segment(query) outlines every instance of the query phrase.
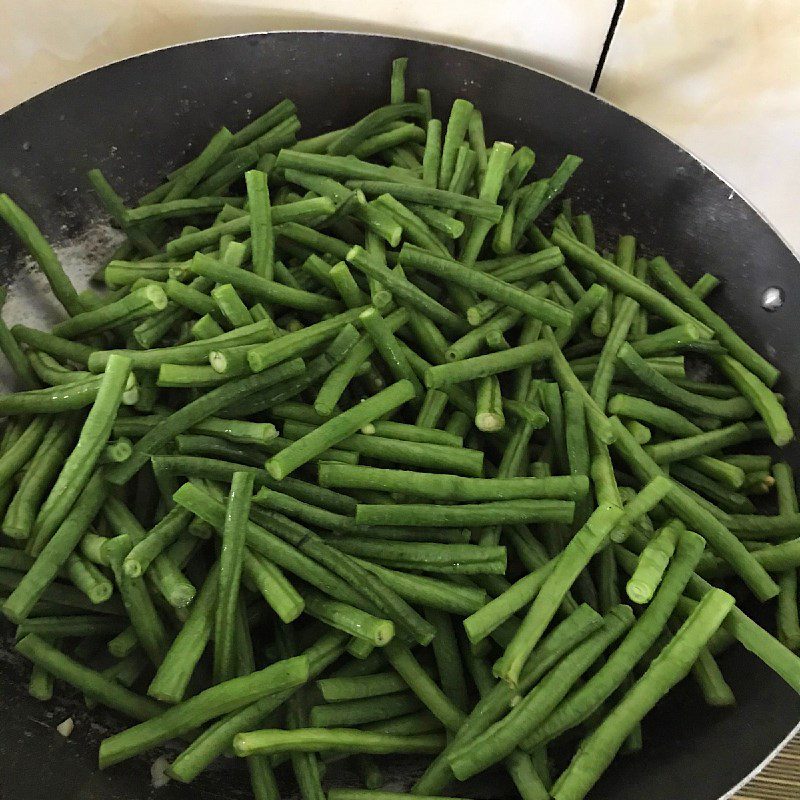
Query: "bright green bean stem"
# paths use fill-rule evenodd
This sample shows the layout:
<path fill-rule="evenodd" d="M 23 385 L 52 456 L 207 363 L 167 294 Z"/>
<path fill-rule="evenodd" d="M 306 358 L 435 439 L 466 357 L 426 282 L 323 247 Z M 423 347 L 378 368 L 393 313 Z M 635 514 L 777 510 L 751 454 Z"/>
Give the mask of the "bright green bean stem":
<path fill-rule="evenodd" d="M 83 535 L 105 500 L 106 492 L 102 474 L 98 471 L 90 479 L 63 521 L 38 554 L 35 561 L 3 604 L 3 613 L 12 621 L 18 623 L 26 618 L 57 576 L 58 571 L 78 544 Z"/>
<path fill-rule="evenodd" d="M 78 314 L 63 322 L 53 326 L 52 333 L 67 338 L 72 338 L 107 329 L 135 319 L 153 314 L 166 308 L 167 304 L 167 297 L 160 285 L 152 284 L 136 290 L 116 301 L 92 310 Z"/>
<path fill-rule="evenodd" d="M 238 732 L 249 729 L 260 723 L 272 712 L 284 704 L 295 689 L 267 696 L 238 710 L 227 714 L 211 725 L 185 750 L 178 756 L 169 768 L 170 776 L 183 782 L 190 782 L 217 757 L 223 754 L 230 746 L 232 738 Z M 337 659 L 344 652 L 346 636 L 340 632 L 334 631 L 321 636 L 304 654 L 309 661 L 309 677 L 315 677 Z"/>
<path fill-rule="evenodd" d="M 581 399 L 584 405 L 586 414 L 586 421 L 591 431 L 605 444 L 610 444 L 613 440 L 613 433 L 610 428 L 609 421 L 602 409 L 577 378 L 569 365 L 560 348 L 557 337 L 547 325 L 543 330 L 544 339 L 551 347 L 550 361 L 552 370 L 562 392 L 567 390 L 575 392 Z"/>
<path fill-rule="evenodd" d="M 394 103 L 394 104 L 377 108 L 348 128 L 332 143 L 328 146 L 327 151 L 331 156 L 346 156 L 357 148 L 359 144 L 391 122 L 410 116 L 421 117 L 423 113 L 422 107 L 416 103 Z"/>
<path fill-rule="evenodd" d="M 436 444 L 451 447 L 461 447 L 463 443 L 463 437 L 458 437 L 432 427 L 421 425 L 418 421 L 413 425 L 385 420 L 378 420 L 367 425 L 362 431 L 369 435 L 375 435 L 386 438 L 397 439 L 403 441 Z M 444 396 L 444 404 L 450 401 L 445 394 L 436 392 Z"/>
<path fill-rule="evenodd" d="M 300 358 L 287 360 L 283 365 L 267 372 L 238 379 L 211 390 L 166 418 L 136 442 L 132 456 L 127 461 L 109 468 L 106 478 L 112 483 L 119 485 L 126 483 L 149 459 L 152 454 L 156 453 L 176 436 L 228 406 L 289 378 L 299 375 L 304 370 L 304 363 Z"/>
<path fill-rule="evenodd" d="M 555 566 L 555 560 L 553 560 L 515 582 L 510 588 L 487 603 L 478 611 L 463 620 L 463 625 L 471 643 L 478 643 L 490 635 L 492 631 L 532 601 Z"/>
<path fill-rule="evenodd" d="M 640 382 L 663 397 L 672 405 L 684 408 L 696 413 L 732 420 L 748 419 L 753 413 L 753 407 L 745 397 L 735 397 L 728 399 L 713 398 L 690 391 L 672 382 L 653 369 L 627 342 L 620 348 L 619 358 Z"/>
<path fill-rule="evenodd" d="M 207 721 L 241 708 L 269 694 L 274 695 L 305 683 L 309 675 L 309 661 L 305 655 L 280 661 L 246 676 L 234 678 L 205 690 L 169 709 L 157 717 L 104 739 L 100 745 L 99 764 L 101 769 L 106 768 L 143 752 L 163 742 L 188 732 Z"/>
<path fill-rule="evenodd" d="M 395 631 L 395 626 L 390 620 L 380 619 L 357 608 L 325 597 L 318 594 L 310 593 L 305 596 L 305 612 L 337 629 L 366 640 L 379 647 L 383 647 L 393 638 Z"/>
<path fill-rule="evenodd" d="M 663 431 L 676 437 L 686 437 L 702 433 L 702 429 L 677 411 L 659 405 L 649 400 L 625 394 L 615 394 L 609 401 L 607 405 L 607 412 L 612 415 L 635 419 L 656 427 Z"/>
<path fill-rule="evenodd" d="M 234 620 L 238 600 L 244 549 L 254 480 L 252 475 L 246 472 L 236 472 L 233 476 L 228 497 L 220 551 L 217 602 L 214 631 L 214 653 L 213 666 L 215 683 L 220 683 L 235 677 L 235 660 Z"/>
<path fill-rule="evenodd" d="M 680 629 L 643 675 L 625 695 L 620 702 L 584 742 L 567 769 L 554 785 L 553 794 L 557 800 L 581 800 L 600 777 L 618 751 L 633 726 L 641 720 L 663 696 L 667 694 L 689 671 L 710 638 L 723 622 L 734 605 L 733 596 L 714 588 L 703 599 Z"/>
<path fill-rule="evenodd" d="M 654 597 L 620 645 L 596 673 L 553 712 L 540 728 L 529 735 L 524 744 L 524 748 L 530 751 L 580 723 L 598 708 L 624 681 L 631 671 L 657 639 L 675 609 L 676 605 L 702 554 L 704 545 L 702 538 L 691 532 L 681 531 L 678 549 Z M 635 566 L 635 557 L 632 558 L 631 572 Z"/>
<path fill-rule="evenodd" d="M 478 430 L 488 433 L 496 433 L 505 427 L 505 417 L 503 411 L 503 402 L 501 386 L 497 375 L 490 375 L 479 379 L 476 392 L 476 410 L 474 420 L 475 426 Z"/>
<path fill-rule="evenodd" d="M 354 246 L 345 253 L 344 258 L 369 278 L 376 280 L 380 283 L 404 304 L 418 311 L 446 329 L 459 334 L 465 333 L 468 327 L 465 321 L 428 295 L 404 277 L 389 269 L 374 256 L 359 246 Z"/>
<path fill-rule="evenodd" d="M 362 559 L 356 559 L 360 564 L 408 601 L 429 608 L 434 608 L 454 614 L 466 615 L 473 612 L 482 606 L 486 598 L 486 591 L 470 586 L 460 586 L 449 581 L 418 574 L 412 575 L 396 571 Z"/>
<path fill-rule="evenodd" d="M 400 256 L 400 265 L 411 270 L 418 270 L 433 274 L 440 279 L 474 290 L 480 294 L 514 308 L 554 326 L 561 326 L 569 324 L 572 315 L 569 311 L 551 301 L 534 296 L 492 275 L 468 268 L 447 258 L 436 256 L 412 245 L 404 244 Z"/>
<path fill-rule="evenodd" d="M 240 268 L 228 266 L 202 253 L 196 253 L 189 265 L 193 274 L 200 275 L 220 283 L 229 283 L 238 291 L 254 299 L 267 303 L 275 303 L 294 309 L 319 313 L 335 312 L 340 308 L 339 304 L 331 298 L 283 285 Z"/>
<path fill-rule="evenodd" d="M 50 426 L 50 419 L 46 416 L 41 416 L 33 419 L 26 427 L 19 437 L 0 457 L 0 484 L 6 484 L 11 481 L 16 473 L 21 469 L 26 466 L 41 444 L 47 433 Z"/>
<path fill-rule="evenodd" d="M 123 569 L 123 561 L 131 549 L 132 541 L 128 533 L 112 538 L 106 545 L 105 550 L 124 604 L 137 638 L 148 657 L 156 667 L 161 664 L 169 646 L 169 635 L 165 626 L 155 607 L 143 577 L 131 578 Z"/>
<path fill-rule="evenodd" d="M 385 649 L 386 656 L 389 662 L 395 670 L 404 680 L 411 690 L 443 725 L 450 730 L 458 730 L 465 717 L 465 713 L 454 704 L 421 666 L 409 649 L 398 641 L 393 641 Z"/>
<path fill-rule="evenodd" d="M 521 625 L 501 657 L 494 666 L 494 673 L 512 686 L 518 683 L 523 665 L 549 624 L 567 592 L 591 558 L 606 542 L 609 534 L 621 516 L 621 510 L 613 507 L 599 507 L 571 540 L 562 553 L 555 568 L 548 577 L 533 602 Z"/>
<path fill-rule="evenodd" d="M 351 156 L 337 156 L 284 149 L 279 152 L 276 167 L 280 169 L 294 169 L 339 179 L 371 180 L 404 182 L 410 184 L 417 184 L 422 182 L 407 170 L 370 163 Z"/>
<path fill-rule="evenodd" d="M 125 688 L 115 681 L 104 677 L 98 672 L 77 662 L 35 634 L 30 634 L 16 643 L 15 648 L 20 653 L 58 679 L 66 682 L 85 694 L 112 709 L 120 711 L 133 719 L 146 720 L 159 716 L 163 708 L 158 703 L 136 694 Z"/>
<path fill-rule="evenodd" d="M 676 303 L 711 329 L 719 340 L 736 360 L 747 370 L 753 373 L 768 386 L 774 386 L 779 376 L 779 371 L 742 340 L 725 321 L 708 307 L 705 302 L 684 283 L 663 257 L 657 257 L 650 262 L 650 272 L 655 278 L 674 299 Z"/>
<path fill-rule="evenodd" d="M 145 572 L 156 557 L 174 542 L 187 528 L 192 518 L 188 511 L 175 507 L 167 514 L 148 532 L 147 536 L 135 545 L 125 559 L 123 565 L 125 572 L 133 577 L 137 577 Z"/>
<path fill-rule="evenodd" d="M 465 99 L 458 98 L 453 103 L 447 125 L 442 150 L 441 160 L 437 184 L 440 188 L 445 189 L 449 187 L 455 168 L 457 152 L 465 137 L 470 118 L 473 111 L 473 104 Z"/>
<path fill-rule="evenodd" d="M 401 691 L 407 688 L 405 680 L 398 674 L 394 672 L 381 672 L 362 676 L 344 677 L 335 677 L 319 680 L 316 684 L 326 702 L 334 702 L 370 698 Z"/>
<path fill-rule="evenodd" d="M 644 282 L 625 272 L 590 248 L 567 235 L 563 231 L 555 230 L 552 236 L 552 242 L 561 249 L 564 254 L 580 266 L 589 270 L 615 290 L 634 299 L 643 307 L 674 325 L 683 325 L 689 323 L 697 324 L 710 335 L 710 329 L 681 308 Z"/>
<path fill-rule="evenodd" d="M 480 190 L 480 198 L 490 202 L 497 202 L 502 184 L 513 150 L 513 146 L 503 142 L 495 142 L 487 161 Z M 485 220 L 475 220 L 460 256 L 460 261 L 468 266 L 474 266 L 486 237 L 491 229 L 491 223 Z"/>
<path fill-rule="evenodd" d="M 371 525 L 406 525 L 414 527 L 429 526 L 478 526 L 538 522 L 553 522 L 570 523 L 574 512 L 574 502 L 562 500 L 507 500 L 466 505 L 384 504 L 369 505 L 359 504 L 356 511 L 356 523 Z"/>
<path fill-rule="evenodd" d="M 74 287 L 65 272 L 54 250 L 47 242 L 30 217 L 6 194 L 0 194 L 0 216 L 11 228 L 37 262 L 42 270 L 56 298 L 71 316 L 82 313 L 85 309 Z"/>
<path fill-rule="evenodd" d="M 396 380 L 408 380 L 412 385 L 417 396 L 422 396 L 424 389 L 400 347 L 392 330 L 381 315 L 379 311 L 373 308 L 369 308 L 360 314 L 359 319 L 372 340 L 376 348 Z"/>
<path fill-rule="evenodd" d="M 742 395 L 747 398 L 765 422 L 774 443 L 780 447 L 784 446 L 794 439 L 794 432 L 783 407 L 771 389 L 761 381 L 759 377 L 734 358 L 726 355 L 717 357 L 716 362 L 720 369 Z"/>
<path fill-rule="evenodd" d="M 523 345 L 503 351 L 433 366 L 425 372 L 425 383 L 427 388 L 440 388 L 451 384 L 474 380 L 516 369 L 520 367 L 545 361 L 551 357 L 552 349 L 550 342 L 538 341 L 530 344 Z"/>
<path fill-rule="evenodd" d="M 619 542 L 624 541 L 629 532 L 632 525 L 649 512 L 669 494 L 674 484 L 670 479 L 662 475 L 656 475 L 624 506 L 623 513 L 615 527 L 612 531 L 610 537 L 612 541 Z"/>
<path fill-rule="evenodd" d="M 437 500 L 460 502 L 523 499 L 559 499 L 572 500 L 585 496 L 588 491 L 588 479 L 583 476 L 558 476 L 546 478 L 469 478 L 455 475 L 437 474 L 433 481 L 430 474 L 357 465 L 353 466 L 323 461 L 319 467 L 319 481 L 322 486 L 347 489 L 373 489 L 384 492 L 401 492 Z"/>
<path fill-rule="evenodd" d="M 267 176 L 262 172 L 254 170 L 245 173 L 250 215 L 250 228 L 253 254 L 252 259 L 253 271 L 261 277 L 272 281 L 274 268 L 274 236 L 271 217 L 270 197 L 267 182 Z"/>
<path fill-rule="evenodd" d="M 749 586 L 756 596 L 763 601 L 775 596 L 778 592 L 778 587 L 763 568 L 724 524 L 697 503 L 687 491 L 676 485 L 664 501 L 674 515 L 678 517 L 690 528 L 695 530 L 704 537 L 716 554 L 725 559 Z M 639 480 L 646 481 L 663 472 L 636 442 L 618 418 L 612 416 L 610 420 L 616 435 L 614 446 Z"/>
<path fill-rule="evenodd" d="M 254 321 L 249 311 L 234 287 L 229 283 L 221 283 L 211 290 L 211 295 L 218 307 L 222 315 L 232 327 L 237 328 L 252 324 Z"/>
<path fill-rule="evenodd" d="M 426 734 L 402 736 L 341 728 L 328 729 L 309 728 L 292 730 L 261 730 L 239 733 L 233 738 L 233 749 L 237 756 L 291 752 L 310 752 L 331 751 L 351 753 L 395 754 L 435 754 L 445 745 L 445 737 L 440 734 Z"/>
<path fill-rule="evenodd" d="M 0 318 L 0 349 L 6 357 L 17 378 L 24 389 L 32 390 L 39 388 L 41 384 L 29 360 L 29 356 L 20 348 L 19 344 L 3 320 Z M 4 287 L 0 287 L 0 309 L 4 304 L 8 293 Z"/>
<path fill-rule="evenodd" d="M 639 604 L 644 604 L 650 602 L 676 549 L 678 538 L 683 525 L 676 520 L 672 520 L 659 531 L 648 544 L 641 554 L 635 571 L 626 584 L 626 591 L 630 599 Z"/>
<path fill-rule="evenodd" d="M 463 780 L 504 758 L 514 750 L 518 742 L 536 728 L 586 670 L 593 664 L 602 652 L 633 623 L 633 614 L 627 606 L 617 606 L 604 617 L 603 627 L 586 639 L 567 655 L 562 660 L 538 685 L 516 704 L 508 714 L 475 737 L 456 745 L 447 757 L 453 773 L 458 779 Z"/>
<path fill-rule="evenodd" d="M 382 416 L 386 413 L 413 398 L 415 394 L 413 386 L 410 382 L 401 380 L 369 399 L 343 413 L 334 419 L 325 423 L 274 456 L 267 462 L 266 469 L 273 478 L 280 480 L 320 454 L 353 434 L 366 424 Z"/>
<path fill-rule="evenodd" d="M 182 701 L 197 664 L 205 649 L 213 630 L 218 587 L 218 566 L 209 570 L 202 588 L 192 605 L 189 614 L 177 635 L 166 652 L 147 691 L 148 695 L 158 700 L 174 704 Z"/>
<path fill-rule="evenodd" d="M 20 481 L 19 486 L 8 507 L 2 525 L 3 533 L 10 538 L 19 539 L 27 539 L 32 532 L 36 516 L 42 499 L 50 488 L 72 445 L 78 420 L 72 417 L 68 417 L 49 427 Z M 11 447 L 3 456 L 0 463 L 4 462 L 8 453 L 16 447 Z"/>
<path fill-rule="evenodd" d="M 315 706 L 310 710 L 309 721 L 313 726 L 326 728 L 341 727 L 352 727 L 389 719 L 419 710 L 422 704 L 414 694 L 406 690 L 388 695 L 383 695 L 378 702 L 371 698 L 352 700 Z"/>
<path fill-rule="evenodd" d="M 395 568 L 459 574 L 504 574 L 506 566 L 506 557 L 505 548 L 499 546 L 487 547 L 474 545 L 444 544 L 424 542 L 404 542 L 392 540 L 343 538 L 337 542 L 337 549 L 355 556 Z"/>
<path fill-rule="evenodd" d="M 294 588 L 278 567 L 260 554 L 245 550 L 244 557 L 244 571 L 246 576 L 262 595 L 266 601 L 284 623 L 288 624 L 298 617 L 302 612 L 305 606 L 303 598 Z"/>
<path fill-rule="evenodd" d="M 441 121 L 437 119 L 430 119 L 427 124 L 425 145 L 423 157 L 423 165 L 422 178 L 425 185 L 431 188 L 436 188 L 438 183 L 438 174 L 441 161 L 442 129 Z"/>
<path fill-rule="evenodd" d="M 336 289 L 345 305 L 349 308 L 363 307 L 367 301 L 366 297 L 359 287 L 352 275 L 345 262 L 340 261 L 331 268 L 328 274 Z"/>
<path fill-rule="evenodd" d="M 110 359 L 103 375 L 97 395 L 72 452 L 66 461 L 50 493 L 40 509 L 35 522 L 32 544 L 32 552 L 37 555 L 65 518 L 75 500 L 87 483 L 108 440 L 130 373 L 131 362 L 123 356 L 115 356 Z"/>

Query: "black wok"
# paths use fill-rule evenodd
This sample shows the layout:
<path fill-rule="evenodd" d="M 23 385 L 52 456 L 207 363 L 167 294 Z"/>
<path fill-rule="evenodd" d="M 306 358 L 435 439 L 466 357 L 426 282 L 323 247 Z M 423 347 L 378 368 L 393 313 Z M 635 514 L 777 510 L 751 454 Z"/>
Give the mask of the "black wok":
<path fill-rule="evenodd" d="M 297 102 L 305 136 L 344 125 L 387 100 L 389 67 L 394 56 L 409 55 L 408 84 L 432 89 L 436 114 L 442 115 L 455 96 L 468 97 L 484 112 L 488 137 L 529 144 L 536 150 L 540 174 L 548 174 L 565 153 L 581 154 L 586 161 L 568 187 L 577 208 L 590 212 L 609 243 L 620 233 L 634 233 L 648 253 L 663 253 L 691 279 L 708 270 L 726 281 L 712 302 L 759 351 L 776 360 L 785 373 L 780 386 L 791 408 L 800 408 L 800 339 L 795 328 L 800 279 L 797 261 L 769 224 L 725 183 L 684 150 L 635 118 L 570 85 L 518 65 L 450 47 L 380 36 L 314 32 L 249 35 L 202 42 L 162 50 L 96 70 L 50 90 L 0 117 L 0 186 L 29 211 L 53 241 L 64 241 L 82 232 L 101 216 L 84 178 L 85 170 L 98 165 L 127 200 L 152 187 L 158 177 L 192 153 L 223 123 L 234 128 L 286 95 Z M 714 710 L 704 706 L 693 685 L 682 685 L 650 715 L 644 726 L 645 752 L 618 760 L 590 797 L 620 800 L 716 800 L 745 777 L 783 740 L 800 718 L 800 698 L 757 660 L 736 647 L 720 662 L 740 702 L 736 710 Z M 98 737 L 121 721 L 101 710 L 89 714 L 64 686 L 57 687 L 58 701 L 42 705 L 26 695 L 27 667 L 9 653 L 8 642 L 0 647 L 0 794 L 3 800 L 134 800 L 150 796 L 148 763 L 140 759 L 100 774 L 95 768 Z M 162 799 L 236 796 L 245 773 L 218 769 L 189 788 L 172 784 L 156 794 Z M 12 281 L 18 250 L 7 228 L 0 229 L 0 267 L 4 283 Z M 762 292 L 773 285 L 785 290 L 785 304 L 772 314 L 762 308 Z M 71 713 L 77 726 L 70 740 L 61 739 L 53 727 Z M 483 796 L 498 797 L 501 789 L 484 787 Z"/>

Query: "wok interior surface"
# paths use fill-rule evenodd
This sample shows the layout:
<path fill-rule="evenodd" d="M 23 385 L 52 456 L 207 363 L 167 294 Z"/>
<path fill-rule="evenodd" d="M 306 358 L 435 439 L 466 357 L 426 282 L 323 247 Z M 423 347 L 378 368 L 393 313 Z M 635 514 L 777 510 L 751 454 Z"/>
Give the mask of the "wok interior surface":
<path fill-rule="evenodd" d="M 409 56 L 408 85 L 432 90 L 436 116 L 445 116 L 454 97 L 467 97 L 483 112 L 488 138 L 530 145 L 537 154 L 536 172 L 547 176 L 567 152 L 586 159 L 567 188 L 576 208 L 592 215 L 604 246 L 623 233 L 634 233 L 646 255 L 664 254 L 684 275 L 694 279 L 707 270 L 725 280 L 711 302 L 746 340 L 785 371 L 779 385 L 791 410 L 800 407 L 800 340 L 795 330 L 800 277 L 797 260 L 768 224 L 722 181 L 685 151 L 636 119 L 565 83 L 516 65 L 446 46 L 375 36 L 334 33 L 271 33 L 212 40 L 158 51 L 92 72 L 51 90 L 0 117 L 0 187 L 29 212 L 52 242 L 65 242 L 102 218 L 83 174 L 97 165 L 128 202 L 154 186 L 159 177 L 197 151 L 222 124 L 235 129 L 285 96 L 296 101 L 304 137 L 347 124 L 388 101 L 390 60 Z M 758 660 L 736 647 L 719 660 L 739 702 L 735 710 L 708 708 L 690 681 L 679 686 L 644 722 L 644 752 L 618 759 L 590 796 L 597 799 L 716 800 L 755 768 L 790 732 L 800 717 L 800 699 Z M 42 704 L 26 695 L 28 667 L 12 654 L 7 636 L 0 646 L 0 798 L 38 800 L 56 791 L 60 800 L 140 800 L 151 795 L 165 799 L 237 796 L 236 786 L 245 787 L 245 774 L 216 770 L 193 785 L 151 790 L 148 763 L 139 759 L 100 774 L 96 768 L 96 745 L 104 731 L 119 725 L 119 719 L 101 709 L 86 713 L 81 698 L 59 683 L 53 703 Z M 20 252 L 9 230 L 0 229 L 0 279 L 11 284 Z M 763 290 L 774 285 L 785 290 L 785 304 L 773 314 L 760 307 Z M 69 741 L 55 733 L 55 725 L 72 713 L 77 727 Z M 476 796 L 497 797 L 503 794 L 492 781 L 476 787 Z M 762 613 L 766 625 L 772 617 L 771 606 Z M 797 451 L 785 453 L 798 468 Z"/>

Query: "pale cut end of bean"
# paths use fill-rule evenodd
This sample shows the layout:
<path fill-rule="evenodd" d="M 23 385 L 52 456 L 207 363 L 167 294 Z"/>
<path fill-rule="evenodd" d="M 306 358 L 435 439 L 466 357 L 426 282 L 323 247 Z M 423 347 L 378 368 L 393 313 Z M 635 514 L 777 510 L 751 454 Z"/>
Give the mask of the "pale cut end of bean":
<path fill-rule="evenodd" d="M 478 413 L 475 418 L 475 425 L 481 431 L 490 433 L 500 431 L 504 426 L 504 419 L 497 414 L 496 413 Z"/>
<path fill-rule="evenodd" d="M 58 733 L 65 738 L 68 738 L 74 730 L 74 723 L 73 718 L 69 717 L 55 727 Z"/>
<path fill-rule="evenodd" d="M 132 578 L 136 578 L 142 576 L 142 571 L 140 562 L 134 559 L 126 558 L 123 563 L 123 569 L 126 574 Z"/>
<path fill-rule="evenodd" d="M 209 363 L 213 370 L 221 374 L 224 374 L 227 368 L 227 359 L 222 351 L 211 351 L 209 355 Z"/>

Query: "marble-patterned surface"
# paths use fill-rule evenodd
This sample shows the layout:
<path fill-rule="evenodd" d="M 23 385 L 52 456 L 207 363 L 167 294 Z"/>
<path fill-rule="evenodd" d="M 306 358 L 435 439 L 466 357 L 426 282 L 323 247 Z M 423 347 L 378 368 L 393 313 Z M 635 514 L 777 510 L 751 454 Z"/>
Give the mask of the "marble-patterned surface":
<path fill-rule="evenodd" d="M 736 188 L 771 221 L 796 251 L 800 253 L 800 216 L 797 212 L 800 181 L 800 1 L 786 0 L 627 0 L 598 87 L 598 93 L 664 132 L 698 156 Z"/>
<path fill-rule="evenodd" d="M 550 72 L 582 86 L 590 84 L 615 4 L 613 0 L 496 0 L 376 0 L 342 1 L 321 4 L 313 0 L 70 0 L 3 0 L 0 4 L 0 112 L 53 85 L 89 69 L 152 49 L 196 39 L 253 31 L 299 29 L 359 30 L 442 41 L 501 56 Z"/>

